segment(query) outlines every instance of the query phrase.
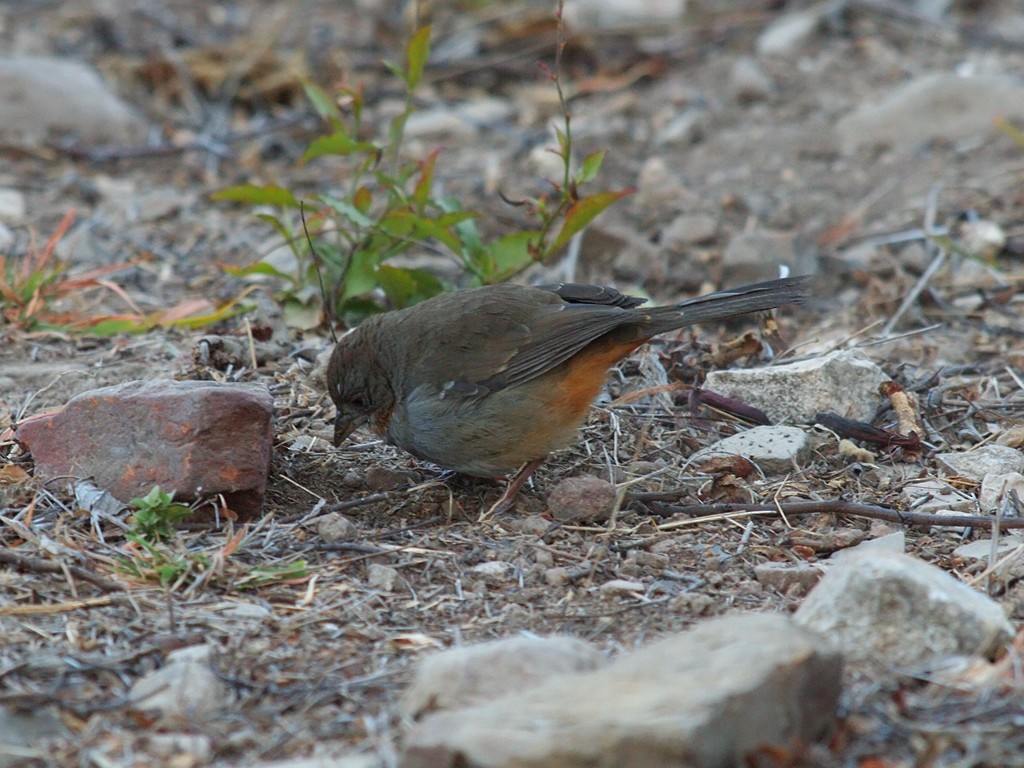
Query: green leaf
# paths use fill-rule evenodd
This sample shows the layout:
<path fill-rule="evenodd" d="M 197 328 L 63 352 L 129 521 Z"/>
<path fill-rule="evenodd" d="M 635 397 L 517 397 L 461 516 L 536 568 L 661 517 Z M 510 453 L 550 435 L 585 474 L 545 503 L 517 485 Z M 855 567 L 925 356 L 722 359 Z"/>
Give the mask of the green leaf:
<path fill-rule="evenodd" d="M 270 205 L 282 207 L 299 208 L 299 202 L 289 190 L 277 185 L 253 185 L 249 184 L 230 187 L 211 194 L 211 198 L 215 200 L 239 202 L 256 205 Z"/>
<path fill-rule="evenodd" d="M 334 98 L 327 92 L 315 84 L 310 82 L 304 82 L 303 88 L 308 99 L 316 112 L 321 118 L 333 123 L 339 123 L 343 120 Z"/>
<path fill-rule="evenodd" d="M 434 276 L 425 270 L 400 268 L 383 264 L 378 267 L 377 275 L 380 286 L 396 308 L 404 308 L 442 292 L 444 288 L 443 284 Z"/>
<path fill-rule="evenodd" d="M 374 222 L 354 205 L 348 201 L 324 195 L 317 198 L 323 203 L 340 214 L 359 227 L 368 228 L 373 226 Z"/>
<path fill-rule="evenodd" d="M 407 66 L 408 70 L 406 80 L 407 85 L 410 91 L 416 88 L 420 81 L 430 53 L 430 38 L 431 26 L 427 25 L 418 30 L 412 37 L 407 45 Z"/>
<path fill-rule="evenodd" d="M 532 263 L 534 257 L 531 246 L 536 243 L 540 235 L 539 231 L 522 231 L 509 234 L 487 245 L 487 254 L 489 258 L 488 274 L 482 278 L 485 285 L 503 281 L 517 274 Z"/>
<path fill-rule="evenodd" d="M 372 142 L 360 142 L 353 139 L 341 130 L 330 135 L 321 137 L 313 141 L 306 150 L 301 158 L 303 162 L 327 155 L 347 156 L 356 153 L 367 153 L 376 154 L 380 148 Z"/>
<path fill-rule="evenodd" d="M 595 178 L 603 164 L 606 152 L 602 149 L 587 156 L 583 161 L 575 180 L 578 185 L 583 184 Z"/>
<path fill-rule="evenodd" d="M 281 278 L 292 281 L 295 277 L 282 272 L 266 262 L 261 261 L 242 267 L 237 267 L 229 265 L 224 265 L 223 269 L 227 274 L 238 277 L 245 277 L 255 275 L 263 275 Z"/>
<path fill-rule="evenodd" d="M 287 299 L 282 304 L 282 318 L 288 327 L 304 331 L 315 329 L 320 325 L 322 317 L 320 304 L 316 302 L 305 302 L 295 299 Z"/>
<path fill-rule="evenodd" d="M 552 256 L 566 246 L 573 237 L 602 212 L 619 199 L 632 193 L 632 189 L 602 192 L 588 197 L 582 198 L 572 205 L 566 213 L 562 226 L 555 239 L 546 250 L 545 256 Z"/>

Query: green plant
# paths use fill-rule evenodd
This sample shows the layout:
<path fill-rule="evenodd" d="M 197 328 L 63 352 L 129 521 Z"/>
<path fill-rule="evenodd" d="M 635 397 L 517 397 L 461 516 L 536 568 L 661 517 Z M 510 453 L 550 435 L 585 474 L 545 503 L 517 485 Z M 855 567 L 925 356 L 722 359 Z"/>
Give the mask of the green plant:
<path fill-rule="evenodd" d="M 230 559 L 245 539 L 246 528 L 242 528 L 224 546 L 201 549 L 189 547 L 177 532 L 176 525 L 193 513 L 188 506 L 173 501 L 173 496 L 155 485 L 146 496 L 133 499 L 128 503 L 134 512 L 129 521 L 127 555 L 118 558 L 118 570 L 144 581 L 154 581 L 167 588 L 174 588 L 194 574 L 198 583 L 215 583 L 227 588 L 242 589 L 255 589 L 272 584 L 307 578 L 308 572 L 306 562 L 301 560 L 281 565 L 249 565 Z"/>
<path fill-rule="evenodd" d="M 129 521 L 132 527 L 127 537 L 133 540 L 155 543 L 173 536 L 177 524 L 191 515 L 192 511 L 187 505 L 173 502 L 173 495 L 161 490 L 159 486 L 154 486 L 146 496 L 133 498 L 128 505 L 135 510 Z"/>
<path fill-rule="evenodd" d="M 405 108 L 389 123 L 386 139 L 365 140 L 368 128 L 364 123 L 364 94 L 361 87 L 344 87 L 336 99 L 314 84 L 305 88 L 312 105 L 330 130 L 310 144 L 302 159 L 308 163 L 330 155 L 348 159 L 347 187 L 341 192 L 314 195 L 309 227 L 316 240 L 313 245 L 297 231 L 300 202 L 293 192 L 279 185 L 242 185 L 216 192 L 214 198 L 270 207 L 274 212 L 257 214 L 277 231 L 295 256 L 295 272 L 282 272 L 264 261 L 232 272 L 242 275 L 271 275 L 285 281 L 280 297 L 289 322 L 300 327 L 314 327 L 321 319 L 318 268 L 325 284 L 328 316 L 356 319 L 383 308 L 371 296 L 381 288 L 390 307 L 402 308 L 451 288 L 426 270 L 397 266 L 391 261 L 413 248 L 427 245 L 453 258 L 463 273 L 462 285 L 476 286 L 509 280 L 537 261 L 547 261 L 562 251 L 596 216 L 632 190 L 606 190 L 584 197 L 579 189 L 598 175 L 605 152 L 589 154 L 573 171 L 571 119 L 560 76 L 562 55 L 566 42 L 559 3 L 555 67 L 544 71 L 558 90 L 564 126 L 556 130 L 559 154 L 564 170 L 561 181 L 551 181 L 549 192 L 515 202 L 530 213 L 536 226 L 486 241 L 477 225 L 478 214 L 458 201 L 435 194 L 435 171 L 442 154 L 438 149 L 418 161 L 403 159 L 405 123 L 415 110 L 414 93 L 421 81 L 430 51 L 430 26 L 421 27 L 407 42 L 404 66 L 384 63 L 404 85 Z"/>

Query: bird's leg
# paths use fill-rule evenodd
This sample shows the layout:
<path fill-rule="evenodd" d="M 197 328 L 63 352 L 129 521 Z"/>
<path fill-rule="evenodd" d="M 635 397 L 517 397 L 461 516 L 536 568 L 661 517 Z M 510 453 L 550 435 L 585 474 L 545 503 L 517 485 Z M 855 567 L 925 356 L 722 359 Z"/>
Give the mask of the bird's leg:
<path fill-rule="evenodd" d="M 503 513 L 509 510 L 512 506 L 519 491 L 536 469 L 542 464 L 546 457 L 528 462 L 521 467 L 514 475 L 510 477 L 504 491 L 501 496 L 489 509 L 482 513 L 479 519 L 483 521 L 494 515 Z"/>

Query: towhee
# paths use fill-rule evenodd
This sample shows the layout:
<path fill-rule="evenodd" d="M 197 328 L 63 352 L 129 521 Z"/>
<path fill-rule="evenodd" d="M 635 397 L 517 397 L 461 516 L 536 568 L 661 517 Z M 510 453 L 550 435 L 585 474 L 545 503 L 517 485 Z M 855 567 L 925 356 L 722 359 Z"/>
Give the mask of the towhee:
<path fill-rule="evenodd" d="M 409 308 L 371 316 L 337 343 L 330 360 L 327 377 L 329 393 L 337 407 L 334 440 L 337 446 L 365 422 L 387 441 L 422 459 L 467 475 L 486 477 L 506 475 L 521 467 L 490 512 L 508 509 L 520 487 L 549 453 L 571 443 L 605 381 L 610 368 L 655 335 L 697 324 L 801 302 L 807 297 L 809 278 L 795 276 L 722 291 L 667 306 L 639 308 L 644 301 L 601 286 L 574 284 L 541 287 L 501 284 L 440 295 Z"/>

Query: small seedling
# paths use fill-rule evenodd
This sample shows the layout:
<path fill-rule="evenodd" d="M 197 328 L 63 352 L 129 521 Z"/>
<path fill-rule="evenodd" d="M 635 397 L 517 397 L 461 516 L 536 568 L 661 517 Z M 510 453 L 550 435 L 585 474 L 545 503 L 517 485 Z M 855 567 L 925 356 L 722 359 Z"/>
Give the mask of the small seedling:
<path fill-rule="evenodd" d="M 191 515 L 192 511 L 187 505 L 173 502 L 173 495 L 162 490 L 155 485 L 146 496 L 132 499 L 129 504 L 135 511 L 130 520 L 131 530 L 127 537 L 138 542 L 155 543 L 169 538 L 174 535 L 176 525 Z"/>

